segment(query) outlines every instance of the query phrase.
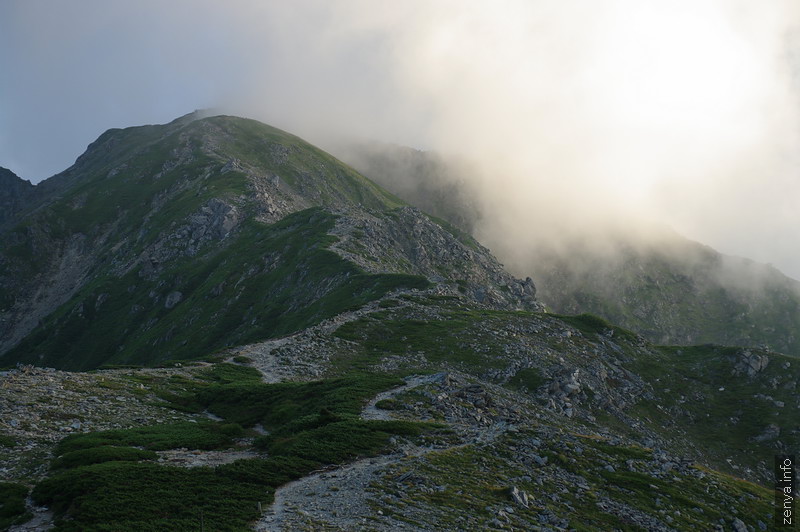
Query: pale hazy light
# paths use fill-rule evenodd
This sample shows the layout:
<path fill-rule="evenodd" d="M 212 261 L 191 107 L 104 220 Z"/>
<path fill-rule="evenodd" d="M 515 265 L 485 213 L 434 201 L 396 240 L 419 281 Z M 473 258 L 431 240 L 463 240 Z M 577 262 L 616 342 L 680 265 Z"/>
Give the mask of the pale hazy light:
<path fill-rule="evenodd" d="M 643 127 L 720 127 L 719 120 L 730 122 L 735 114 L 759 96 L 759 78 L 764 76 L 750 47 L 727 22 L 722 9 L 713 10 L 701 2 L 677 9 L 669 3 L 638 2 L 617 10 L 610 16 L 595 54 L 594 79 L 602 102 L 611 104 L 609 111 L 615 113 L 619 118 Z"/>
<path fill-rule="evenodd" d="M 769 95 L 765 80 L 771 80 L 752 47 L 733 27 L 720 3 L 699 2 L 619 2 L 603 18 L 584 80 L 592 89 L 592 111 L 599 122 L 605 124 L 612 143 L 598 168 L 614 167 L 615 180 L 628 191 L 632 200 L 638 202 L 653 192 L 658 182 L 694 170 L 713 172 L 713 166 L 725 151 L 734 152 L 754 141 L 765 127 L 760 107 Z M 670 158 L 670 169 L 664 172 L 663 161 Z"/>

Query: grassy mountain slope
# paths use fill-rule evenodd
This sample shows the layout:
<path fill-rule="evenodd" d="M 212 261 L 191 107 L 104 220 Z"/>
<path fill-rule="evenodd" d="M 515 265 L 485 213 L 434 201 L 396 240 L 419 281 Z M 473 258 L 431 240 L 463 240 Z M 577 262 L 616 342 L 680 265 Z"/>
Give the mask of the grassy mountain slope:
<path fill-rule="evenodd" d="M 36 187 L 42 201 L 0 236 L 0 290 L 2 364 L 22 361 L 68 368 L 92 368 L 104 363 L 144 363 L 199 356 L 224 346 L 289 333 L 397 289 L 427 288 L 430 279 L 460 278 L 487 303 L 521 304 L 522 299 L 532 297 L 532 287 L 515 281 L 472 239 L 412 209 L 331 156 L 293 136 L 255 121 L 223 116 L 206 118 L 190 115 L 165 125 L 106 131 L 71 168 Z M 352 244 L 365 229 L 372 236 L 371 247 L 396 248 L 389 264 L 378 250 Z M 425 233 L 425 245 L 416 233 Z"/>
<path fill-rule="evenodd" d="M 151 520 L 174 530 L 193 530 L 199 525 L 245 529 L 306 530 L 364 528 L 379 530 L 505 529 L 674 530 L 772 526 L 772 455 L 798 448 L 798 359 L 761 351 L 714 347 L 660 347 L 591 315 L 561 316 L 522 311 L 488 310 L 465 297 L 418 293 L 399 293 L 368 305 L 336 327 L 314 326 L 288 338 L 236 348 L 223 355 L 239 363 L 152 370 L 112 370 L 80 375 L 82 386 L 64 386 L 71 398 L 60 408 L 75 412 L 87 395 L 123 394 L 127 423 L 112 431 L 92 429 L 93 411 L 82 413 L 83 429 L 53 447 L 51 470 L 32 475 L 22 465 L 3 478 L 55 510 L 57 530 L 111 526 L 146 527 Z M 13 415 L 28 417 L 13 428 L 0 427 L 0 432 L 19 442 L 72 421 L 72 413 L 57 419 L 32 414 L 50 406 L 27 398 L 39 396 L 47 386 L 76 379 L 76 374 L 22 370 L 10 374 Z M 193 416 L 198 423 L 175 422 L 140 426 L 142 405 L 178 408 L 180 416 Z M 261 369 L 267 378 L 288 374 L 290 381 L 267 384 L 245 363 Z M 186 468 L 186 456 L 194 460 L 211 466 Z M 22 444 L 0 456 L 26 454 Z M 225 421 L 208 424 L 205 410 Z M 33 464 L 51 457 L 42 452 Z"/>
<path fill-rule="evenodd" d="M 774 515 L 772 456 L 800 448 L 799 358 L 763 349 L 715 346 L 661 346 L 592 314 L 547 314 L 536 304 L 533 282 L 513 279 L 482 246 L 456 228 L 409 207 L 326 154 L 266 125 L 236 118 L 188 116 L 166 125 L 107 131 L 71 169 L 46 183 L 15 226 L 0 233 L 4 363 L 22 362 L 90 370 L 104 364 L 154 364 L 174 359 L 206 358 L 166 367 L 67 372 L 24 366 L 0 373 L 0 460 L 1 526 L 47 516 L 25 500 L 51 508 L 55 530 L 133 529 L 332 530 L 660 530 L 769 529 Z M 718 256 L 709 250 L 693 258 L 697 270 L 684 275 L 695 280 Z M 671 267 L 679 248 L 648 251 Z M 724 279 L 710 269 L 708 279 Z M 751 280 L 763 280 L 756 267 Z"/>
<path fill-rule="evenodd" d="M 335 336 L 356 343 L 332 356 L 336 371 L 385 369 L 385 359 L 394 358 L 399 371 L 458 369 L 478 376 L 484 381 L 524 390 L 550 411 L 587 422 L 598 429 L 644 441 L 660 442 L 677 453 L 693 457 L 710 467 L 742 476 L 742 471 L 730 467 L 729 461 L 751 471 L 749 479 L 768 482 L 772 475 L 771 455 L 779 450 L 800 448 L 800 407 L 796 392 L 800 375 L 799 358 L 756 350 L 712 346 L 679 347 L 655 346 L 634 334 L 591 315 L 565 316 L 520 312 L 478 310 L 456 300 L 419 299 L 419 303 L 388 308 L 342 326 Z"/>
<path fill-rule="evenodd" d="M 175 260 L 150 279 L 141 279 L 141 269 L 135 269 L 120 277 L 102 276 L 88 283 L 7 356 L 15 360 L 42 365 L 86 369 L 109 363 L 148 363 L 189 358 L 228 346 L 293 332 L 399 288 L 426 288 L 429 283 L 423 277 L 398 274 L 371 275 L 327 249 L 332 239 L 326 232 L 333 226 L 333 215 L 316 208 L 295 213 L 272 225 L 244 222 L 237 236 L 223 247 L 211 249 L 208 254 Z"/>

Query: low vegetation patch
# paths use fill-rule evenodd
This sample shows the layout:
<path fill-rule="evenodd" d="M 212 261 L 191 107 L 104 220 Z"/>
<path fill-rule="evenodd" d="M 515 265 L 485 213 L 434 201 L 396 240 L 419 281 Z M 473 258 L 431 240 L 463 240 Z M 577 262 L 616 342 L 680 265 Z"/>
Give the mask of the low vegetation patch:
<path fill-rule="evenodd" d="M 262 376 L 260 372 L 252 367 L 226 363 L 219 363 L 200 373 L 198 377 L 203 380 L 216 384 L 258 384 L 262 382 Z M 250 359 L 246 357 L 235 357 L 238 358 L 245 358 L 249 363 Z"/>
<path fill-rule="evenodd" d="M 508 386 L 514 389 L 520 390 L 523 389 L 531 393 L 535 392 L 539 387 L 546 383 L 546 379 L 540 369 L 534 367 L 521 369 L 516 372 L 514 376 L 509 379 Z"/>
<path fill-rule="evenodd" d="M 113 461 L 129 461 L 156 460 L 159 456 L 153 451 L 144 450 L 131 447 L 102 446 L 86 449 L 81 449 L 65 453 L 54 460 L 51 465 L 52 470 L 73 468 L 98 463 Z"/>
<path fill-rule="evenodd" d="M 65 437 L 56 447 L 54 455 L 59 456 L 75 451 L 106 446 L 129 446 L 142 447 L 148 450 L 164 450 L 178 448 L 201 449 L 209 450 L 225 447 L 231 444 L 234 438 L 240 437 L 244 431 L 238 424 L 205 422 L 201 423 L 183 422 L 172 424 L 156 425 L 126 429 L 87 433 Z"/>
<path fill-rule="evenodd" d="M 0 530 L 5 530 L 12 525 L 24 523 L 30 519 L 31 515 L 26 509 L 25 500 L 28 494 L 28 488 L 22 485 L 13 483 L 0 482 Z"/>
<path fill-rule="evenodd" d="M 424 430 L 422 425 L 418 423 L 395 421 L 366 421 L 354 419 L 347 419 L 329 423 L 297 433 L 269 435 L 256 442 L 271 455 L 293 457 L 314 461 L 321 465 L 335 464 L 345 462 L 359 456 L 374 456 L 388 444 L 388 440 L 393 434 L 409 436 L 417 436 Z"/>
<path fill-rule="evenodd" d="M 196 402 L 196 408 L 204 408 L 230 421 L 246 426 L 251 426 L 260 423 L 269 429 L 275 429 L 287 424 L 301 422 L 307 416 L 317 416 L 324 407 L 336 415 L 358 415 L 364 403 L 379 392 L 403 384 L 403 380 L 397 377 L 381 375 L 353 375 L 340 378 L 302 383 L 252 384 L 248 381 L 243 384 L 231 384 L 219 386 L 211 386 L 200 390 L 190 399 Z"/>
<path fill-rule="evenodd" d="M 577 315 L 567 315 L 551 314 L 549 315 L 555 317 L 564 322 L 577 329 L 582 333 L 590 337 L 596 334 L 604 334 L 610 331 L 613 335 L 617 335 L 630 341 L 636 340 L 636 334 L 626 329 L 612 324 L 601 317 L 591 314 L 584 313 Z"/>
<path fill-rule="evenodd" d="M 305 383 L 263 384 L 253 368 L 228 364 L 218 364 L 199 374 L 200 380 L 180 383 L 188 391 L 171 397 L 181 408 L 196 411 L 207 409 L 226 419 L 223 423 L 180 423 L 74 435 L 64 438 L 57 446 L 51 467 L 55 474 L 35 487 L 32 495 L 37 503 L 49 506 L 57 513 L 57 530 L 177 530 L 247 530 L 250 522 L 258 517 L 258 506 L 272 503 L 274 489 L 319 468 L 381 453 L 394 435 L 417 437 L 435 425 L 398 421 L 363 421 L 359 416 L 363 404 L 377 393 L 403 383 L 401 378 L 383 375 L 362 375 Z M 144 461 L 157 457 L 153 451 L 178 448 L 213 449 L 225 447 L 244 433 L 241 425 L 250 426 L 261 423 L 270 430 L 270 434 L 255 441 L 258 448 L 268 451 L 268 458 L 243 460 L 213 468 L 180 468 Z"/>
<path fill-rule="evenodd" d="M 174 531 L 221 530 L 247 530 L 247 524 L 258 516 L 258 501 L 268 502 L 271 495 L 261 483 L 241 482 L 209 468 L 186 469 L 147 463 L 121 462 L 106 462 L 71 469 L 43 481 L 34 489 L 32 496 L 38 504 L 49 505 L 60 518 L 68 515 L 69 519 L 57 519 L 56 530 L 63 531 L 107 530 Z"/>
<path fill-rule="evenodd" d="M 385 310 L 343 325 L 334 334 L 340 338 L 358 343 L 350 354 L 336 362 L 342 370 L 355 367 L 366 368 L 387 356 L 395 356 L 401 359 L 423 354 L 426 360 L 435 364 L 447 363 L 472 369 L 486 369 L 502 366 L 502 361 L 495 355 L 502 351 L 502 345 L 488 333 L 489 327 L 484 330 L 475 326 L 500 314 L 484 313 L 460 310 L 450 310 L 437 319 L 419 319 L 413 315 L 413 310 L 400 309 L 396 311 Z M 420 372 L 419 364 L 415 363 L 412 370 Z M 416 297 L 416 302 L 426 304 L 422 298 Z M 475 344 L 487 349 L 476 350 Z"/>
<path fill-rule="evenodd" d="M 0 435 L 0 447 L 12 448 L 16 446 L 17 444 L 16 440 L 13 438 L 9 436 L 5 435 Z"/>

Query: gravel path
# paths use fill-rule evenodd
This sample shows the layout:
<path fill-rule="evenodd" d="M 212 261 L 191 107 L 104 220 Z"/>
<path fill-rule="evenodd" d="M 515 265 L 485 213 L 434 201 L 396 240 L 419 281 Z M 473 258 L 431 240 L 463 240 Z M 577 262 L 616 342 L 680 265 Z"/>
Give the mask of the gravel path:
<path fill-rule="evenodd" d="M 159 458 L 158 461 L 162 464 L 189 468 L 196 467 L 215 467 L 221 465 L 228 464 L 238 460 L 244 459 L 263 458 L 262 454 L 251 451 L 242 450 L 238 451 L 232 450 L 213 451 L 205 450 L 194 450 L 176 449 L 174 450 L 158 451 Z"/>
<path fill-rule="evenodd" d="M 245 355 L 253 361 L 253 366 L 262 373 L 264 382 L 269 383 L 274 383 L 297 378 L 307 378 L 315 376 L 320 370 L 318 360 L 304 360 L 296 358 L 289 364 L 278 357 L 275 351 L 286 345 L 295 344 L 301 344 L 305 341 L 312 340 L 317 337 L 330 335 L 334 331 L 347 322 L 353 321 L 374 310 L 372 307 L 367 307 L 354 311 L 344 312 L 307 329 L 288 336 L 248 345 L 237 348 L 233 355 Z"/>
<path fill-rule="evenodd" d="M 52 512 L 48 508 L 35 506 L 30 498 L 25 501 L 29 511 L 33 514 L 33 518 L 24 524 L 11 526 L 7 532 L 37 532 L 51 530 L 54 526 L 53 521 L 54 517 Z"/>
<path fill-rule="evenodd" d="M 408 457 L 424 454 L 434 449 L 408 445 L 393 454 L 359 460 L 335 469 L 318 472 L 282 486 L 276 490 L 273 504 L 255 525 L 255 531 L 341 530 L 356 531 L 372 528 L 391 530 L 414 530 L 402 528 L 402 524 L 394 521 L 382 525 L 368 503 L 368 489 L 372 481 L 388 466 Z M 391 398 L 404 391 L 441 379 L 443 374 L 407 377 L 405 384 L 378 394 L 362 409 L 362 418 L 369 420 L 390 420 L 389 413 L 374 406 L 381 400 Z"/>
<path fill-rule="evenodd" d="M 405 384 L 400 386 L 380 393 L 367 403 L 362 412 L 361 417 L 366 420 L 390 420 L 391 416 L 389 411 L 377 408 L 377 403 L 383 400 L 392 398 L 402 392 L 427 384 L 439 381 L 444 377 L 444 373 L 429 375 L 416 375 L 405 378 Z"/>
<path fill-rule="evenodd" d="M 276 490 L 274 503 L 262 518 L 255 526 L 255 530 L 261 532 L 269 531 L 330 530 L 362 530 L 368 526 L 376 526 L 367 519 L 373 513 L 367 502 L 367 491 L 372 480 L 386 466 L 399 460 L 403 455 L 390 455 L 360 460 L 334 470 L 316 473 L 285 485 Z"/>

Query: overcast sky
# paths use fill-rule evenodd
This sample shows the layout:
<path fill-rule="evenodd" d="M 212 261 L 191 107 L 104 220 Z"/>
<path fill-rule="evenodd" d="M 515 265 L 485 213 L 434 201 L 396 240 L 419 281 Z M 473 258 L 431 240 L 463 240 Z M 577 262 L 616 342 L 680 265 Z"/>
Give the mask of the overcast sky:
<path fill-rule="evenodd" d="M 476 163 L 478 186 L 493 217 L 485 235 L 513 234 L 515 239 L 555 218 L 576 228 L 606 217 L 667 223 L 685 235 L 727 252 L 771 263 L 800 279 L 800 2 L 789 0 L 514 0 L 491 2 L 476 0 L 227 1 L 1 0 L 0 9 L 0 164 L 35 183 L 68 167 L 97 136 L 107 128 L 166 122 L 197 108 L 216 108 L 262 120 L 323 144 L 336 136 L 369 138 L 469 155 Z"/>

